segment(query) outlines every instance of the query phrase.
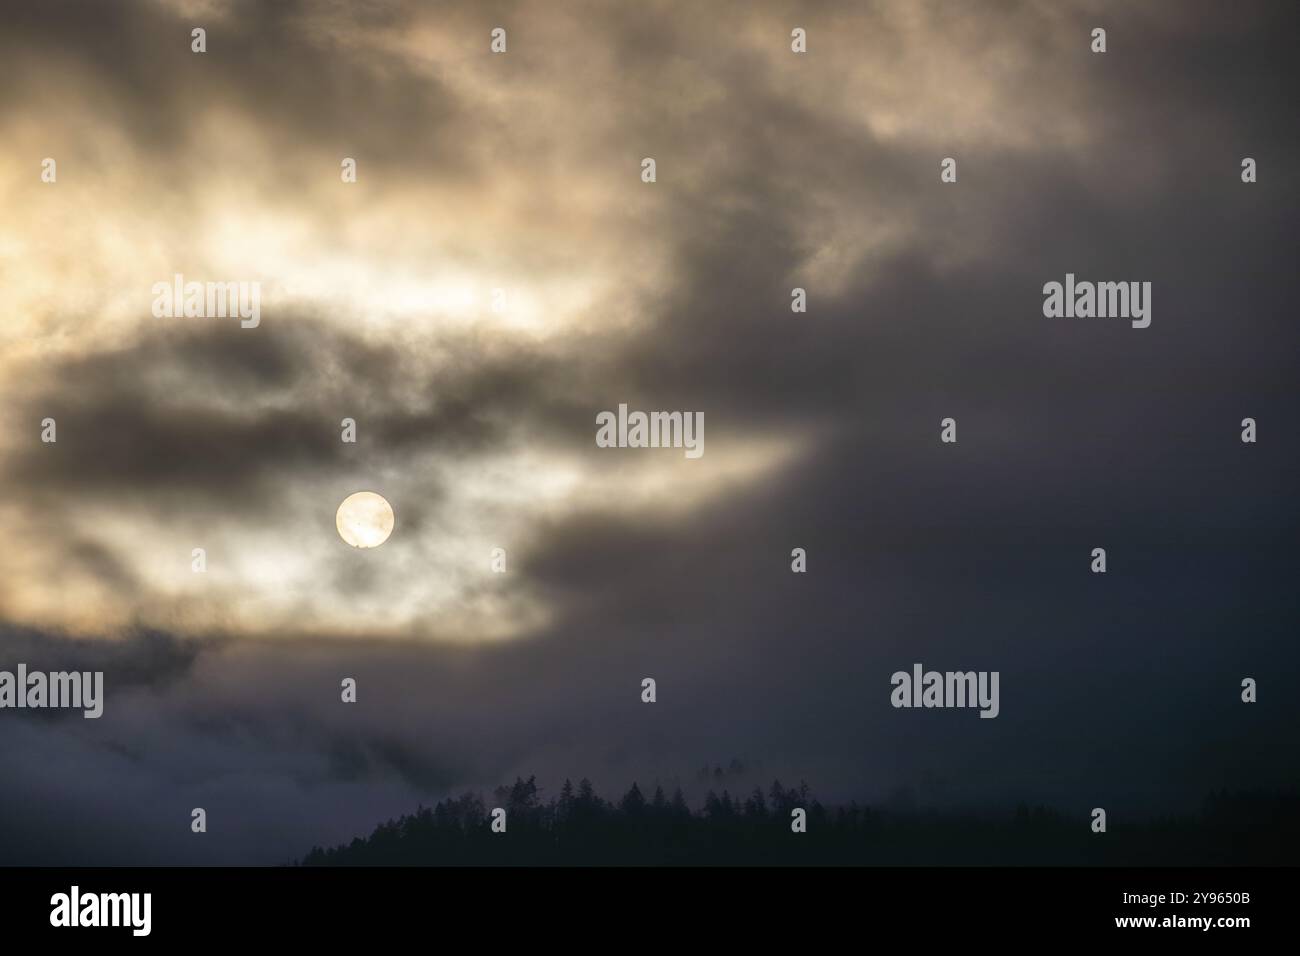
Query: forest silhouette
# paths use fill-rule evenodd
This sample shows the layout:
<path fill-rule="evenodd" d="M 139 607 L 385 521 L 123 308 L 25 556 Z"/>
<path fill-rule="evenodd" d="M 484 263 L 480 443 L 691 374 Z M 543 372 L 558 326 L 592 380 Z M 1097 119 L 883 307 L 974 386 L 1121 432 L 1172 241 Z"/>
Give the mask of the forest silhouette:
<path fill-rule="evenodd" d="M 659 785 L 647 795 L 636 782 L 615 802 L 598 796 L 589 780 L 565 783 L 557 795 L 546 801 L 533 776 L 496 789 L 490 805 L 476 792 L 448 799 L 379 825 L 370 835 L 330 849 L 314 847 L 298 865 L 317 866 L 556 865 L 1036 865 L 1167 866 L 1293 865 L 1300 856 L 1300 792 L 1216 792 L 1209 795 L 1196 815 L 1127 822 L 1115 811 L 1104 833 L 1092 833 L 1090 807 L 1071 812 L 1024 804 L 1005 814 L 905 810 L 849 804 L 830 808 L 821 804 L 804 784 L 790 789 L 775 780 L 766 792 L 756 787 L 744 797 L 709 790 L 700 809 L 691 809 L 679 787 L 670 795 Z M 506 833 L 493 833 L 491 811 L 498 806 L 506 811 Z M 806 810 L 807 832 L 792 833 L 793 810 Z"/>

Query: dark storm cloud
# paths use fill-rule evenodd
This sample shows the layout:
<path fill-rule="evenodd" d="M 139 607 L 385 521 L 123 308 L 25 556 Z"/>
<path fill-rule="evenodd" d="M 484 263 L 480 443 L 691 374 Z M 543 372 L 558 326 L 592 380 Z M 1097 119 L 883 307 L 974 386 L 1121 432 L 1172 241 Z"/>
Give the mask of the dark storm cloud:
<path fill-rule="evenodd" d="M 525 417 L 533 435 L 555 432 L 588 413 L 573 408 L 563 385 L 569 373 L 556 356 L 510 347 L 481 348 L 471 336 L 427 352 L 407 344 L 374 343 L 299 316 L 269 323 L 254 336 L 235 326 L 166 327 L 116 350 L 62 360 L 36 371 L 22 411 L 26 420 L 56 419 L 62 445 L 24 447 L 4 466 L 11 480 L 34 495 L 67 494 L 126 499 L 155 495 L 188 509 L 217 503 L 255 509 L 275 507 L 275 494 L 295 473 L 312 474 L 350 467 L 359 454 L 397 461 L 414 451 L 471 457 L 514 440 Z M 340 442 L 341 420 L 348 416 L 359 422 L 357 445 Z"/>
<path fill-rule="evenodd" d="M 30 672 L 81 671 L 104 671 L 110 691 L 117 692 L 138 689 L 162 689 L 188 676 L 195 662 L 204 649 L 206 643 L 151 629 L 138 629 L 128 632 L 117 640 L 109 641 L 39 631 L 0 624 L 0 669 L 12 670 L 19 663 L 26 664 Z M 33 718 L 67 716 L 82 717 L 80 711 L 39 710 L 30 712 Z"/>
<path fill-rule="evenodd" d="M 1297 718 L 1294 581 L 1300 533 L 1296 486 L 1295 184 L 1286 167 L 1296 144 L 1289 95 L 1292 7 L 1159 4 L 1049 17 L 1050 6 L 928 7 L 937 43 L 962 10 L 1028 57 L 1014 100 L 994 104 L 1008 140 L 962 132 L 951 149 L 872 133 L 849 114 L 809 110 L 756 55 L 690 45 L 727 33 L 703 8 L 594 7 L 589 29 L 619 65 L 604 94 L 628 103 L 600 156 L 665 157 L 648 229 L 669 248 L 671 283 L 640 300 L 650 320 L 631 335 L 462 355 L 448 368 L 405 346 L 373 344 L 302 321 L 161 336 L 51 370 L 29 405 L 94 452 L 73 462 L 29 452 L 8 474 L 30 488 L 89 496 L 176 493 L 187 509 L 348 463 L 336 420 L 362 418 L 368 453 L 393 459 L 430 449 L 471 457 L 528 437 L 602 455 L 588 444 L 592 411 L 625 401 L 703 410 L 718 446 L 739 435 L 813 435 L 810 454 L 675 521 L 652 511 L 557 513 L 512 546 L 511 581 L 544 593 L 555 622 L 521 642 L 464 649 L 383 643 L 252 645 L 179 666 L 171 644 L 150 667 L 188 680 L 165 698 L 106 715 L 91 767 L 105 785 L 101 819 L 132 819 L 140 846 L 86 833 L 99 859 L 277 862 L 318 842 L 340 841 L 422 800 L 535 772 L 549 788 L 585 774 L 610 790 L 742 756 L 783 777 L 804 775 L 824 799 L 881 798 L 909 786 L 925 801 L 993 805 L 1038 798 L 1078 811 L 1111 801 L 1135 814 L 1187 808 L 1214 787 L 1295 785 L 1298 769 L 1285 757 Z M 193 80 L 199 93 L 237 105 L 269 129 L 325 147 L 353 135 L 401 176 L 474 170 L 447 131 L 475 110 L 394 64 L 319 46 L 291 26 L 311 16 L 289 4 L 225 22 L 222 40 L 239 69 Z M 185 110 L 149 73 L 189 52 L 146 53 L 184 22 L 97 6 L 63 24 L 25 13 L 5 43 L 67 50 L 103 76 L 135 135 L 164 148 L 184 136 Z M 897 711 L 888 707 L 889 673 L 912 664 L 1002 671 L 1002 716 Z M 1154 325 L 1042 318 L 1041 285 L 1070 271 L 1087 278 L 1153 281 Z M 71 793 L 84 738 L 24 726 L 14 750 L 32 775 L 12 801 Z M 827 294 L 805 276 L 818 264 L 819 217 L 834 212 L 863 224 L 900 223 L 895 242 L 850 249 L 841 290 Z M 686 122 L 651 82 L 680 51 L 726 89 L 717 105 Z M 233 833 L 218 849 L 185 844 L 188 806 L 212 804 Z M 508 81 L 545 83 L 545 59 L 525 50 Z M 1081 112 L 1087 139 L 1052 138 L 1052 117 Z M 844 58 L 891 54 L 813 31 Z M 1257 675 L 1265 693 L 1255 710 L 1238 704 L 1239 679 Z M 1111 31 L 1105 59 L 1085 53 L 1093 18 Z M 97 31 L 128 45 L 114 57 L 80 49 Z M 337 583 L 358 595 L 377 582 L 349 564 Z M 337 700 L 341 675 L 359 678 L 360 703 L 348 710 Z M 1236 438 L 1242 416 L 1258 417 L 1264 439 L 1249 447 Z M 1037 56 L 1065 35 L 1077 38 L 1077 59 Z M 790 286 L 809 287 L 810 314 L 789 313 Z M 1112 571 L 1088 575 L 1088 551 L 1108 547 Z M 1261 183 L 1239 183 L 1243 155 L 1261 159 Z M 958 156 L 959 184 L 938 183 L 938 160 Z M 958 418 L 959 444 L 938 444 L 939 419 Z M 640 677 L 659 680 L 659 703 L 639 704 Z M 809 574 L 790 574 L 789 550 L 808 548 Z M 84 545 L 80 559 L 114 573 L 110 557 Z M 414 21 L 365 8 L 385 31 Z M 1045 133 L 1036 149 L 1009 135 L 1022 126 Z M 869 36 L 901 37 L 868 10 Z M 89 643 L 67 644 L 69 661 L 94 659 Z M 673 183 L 673 159 L 694 170 L 689 182 Z"/>

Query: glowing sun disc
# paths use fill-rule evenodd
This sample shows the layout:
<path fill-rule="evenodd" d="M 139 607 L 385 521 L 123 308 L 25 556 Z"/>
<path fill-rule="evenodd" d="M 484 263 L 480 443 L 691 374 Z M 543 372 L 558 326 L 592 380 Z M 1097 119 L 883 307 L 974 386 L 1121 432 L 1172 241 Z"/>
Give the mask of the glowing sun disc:
<path fill-rule="evenodd" d="M 373 548 L 383 544 L 390 536 L 394 527 L 395 515 L 388 501 L 382 496 L 374 492 L 362 491 L 348 496 L 339 506 L 336 516 L 336 525 L 338 532 L 344 541 L 355 548 L 364 549 Z"/>

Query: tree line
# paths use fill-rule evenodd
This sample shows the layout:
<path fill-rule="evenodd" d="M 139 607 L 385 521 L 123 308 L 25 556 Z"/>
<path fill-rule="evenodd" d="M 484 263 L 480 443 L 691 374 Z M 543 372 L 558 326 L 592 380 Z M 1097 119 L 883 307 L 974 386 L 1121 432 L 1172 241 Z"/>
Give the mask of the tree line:
<path fill-rule="evenodd" d="M 1300 856 L 1300 793 L 1219 792 L 1207 796 L 1199 814 L 1129 822 L 1113 809 L 1107 833 L 1092 833 L 1087 807 L 1073 812 L 1023 804 L 1006 813 L 897 810 L 852 803 L 828 808 L 814 797 L 806 784 L 788 788 L 775 780 L 766 792 L 756 786 L 744 796 L 709 790 L 699 808 L 692 808 L 679 786 L 670 794 L 657 784 L 648 794 L 636 782 L 616 801 L 600 797 L 589 780 L 566 781 L 556 796 L 545 800 L 534 776 L 495 789 L 490 805 L 476 792 L 445 799 L 379 825 L 370 835 L 333 848 L 313 847 L 298 865 L 965 865 L 1292 865 Z M 791 830 L 794 810 L 806 813 L 806 833 Z M 493 810 L 504 810 L 504 832 L 493 832 Z"/>

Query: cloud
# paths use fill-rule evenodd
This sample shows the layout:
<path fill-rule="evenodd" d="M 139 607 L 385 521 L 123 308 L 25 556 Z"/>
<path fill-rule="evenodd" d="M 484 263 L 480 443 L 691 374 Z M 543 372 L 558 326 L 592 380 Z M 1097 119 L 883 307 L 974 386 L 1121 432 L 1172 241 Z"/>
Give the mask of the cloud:
<path fill-rule="evenodd" d="M 75 813 L 131 823 L 139 839 L 84 833 L 99 860 L 279 861 L 315 843 L 337 842 L 426 798 L 537 772 L 547 787 L 586 774 L 610 789 L 741 756 L 784 778 L 803 776 L 826 798 L 882 797 L 903 784 L 951 802 L 1076 801 L 1086 792 L 1157 810 L 1221 784 L 1294 780 L 1276 762 L 1295 708 L 1234 708 L 1237 676 L 1294 670 L 1288 583 L 1297 526 L 1295 296 L 1289 6 L 1010 4 L 989 8 L 903 3 L 856 8 L 670 4 L 51 4 L 16 13 L 0 44 L 16 78 L 0 101 L 5 229 L 0 261 L 13 319 L 0 330 L 1 611 L 16 648 L 94 662 L 126 676 L 102 728 L 66 721 L 4 725 L 24 772 L 13 806 L 50 805 L 42 834 Z M 899 713 L 887 707 L 888 673 L 913 663 L 1002 670 L 1005 701 L 997 722 Z M 1153 327 L 1042 318 L 1041 286 L 1065 275 L 1154 282 Z M 595 448 L 594 414 L 619 405 L 704 411 L 706 456 Z M 151 317 L 150 284 L 173 276 L 263 282 L 262 325 Z M 362 556 L 333 532 L 333 507 L 361 487 L 384 492 L 398 512 L 391 542 Z M 188 809 L 203 804 L 223 822 L 219 846 L 189 840 Z M 1082 570 L 1093 546 L 1108 546 L 1114 571 L 1100 581 Z M 1261 182 L 1245 187 L 1236 173 L 1243 155 L 1260 159 Z M 488 29 L 508 26 L 510 53 L 487 53 Z M 1087 31 L 1104 20 L 1111 51 L 1090 54 Z M 189 53 L 189 27 L 207 23 L 209 53 Z M 1259 445 L 1236 441 L 1242 416 L 1260 420 Z M 42 156 L 59 157 L 57 186 L 36 180 Z M 792 25 L 809 29 L 807 56 L 787 52 Z M 337 700 L 343 675 L 359 677 L 359 704 Z M 659 704 L 639 703 L 641 677 L 659 680 Z M 789 573 L 793 546 L 808 548 L 809 574 Z M 58 419 L 59 443 L 38 442 L 42 417 Z M 937 442 L 945 416 L 958 419 L 958 445 Z M 96 810 L 77 779 L 115 795 Z M 358 159 L 358 183 L 338 181 L 343 156 Z M 639 182 L 642 157 L 658 159 L 658 183 Z M 508 574 L 490 573 L 491 548 L 508 550 Z M 958 183 L 938 181 L 943 157 L 958 159 Z M 790 312 L 792 287 L 808 290 L 809 313 Z M 357 444 L 338 440 L 343 416 L 358 420 Z M 207 575 L 190 572 L 195 546 L 208 549 Z M 64 644 L 36 627 L 87 635 Z"/>

